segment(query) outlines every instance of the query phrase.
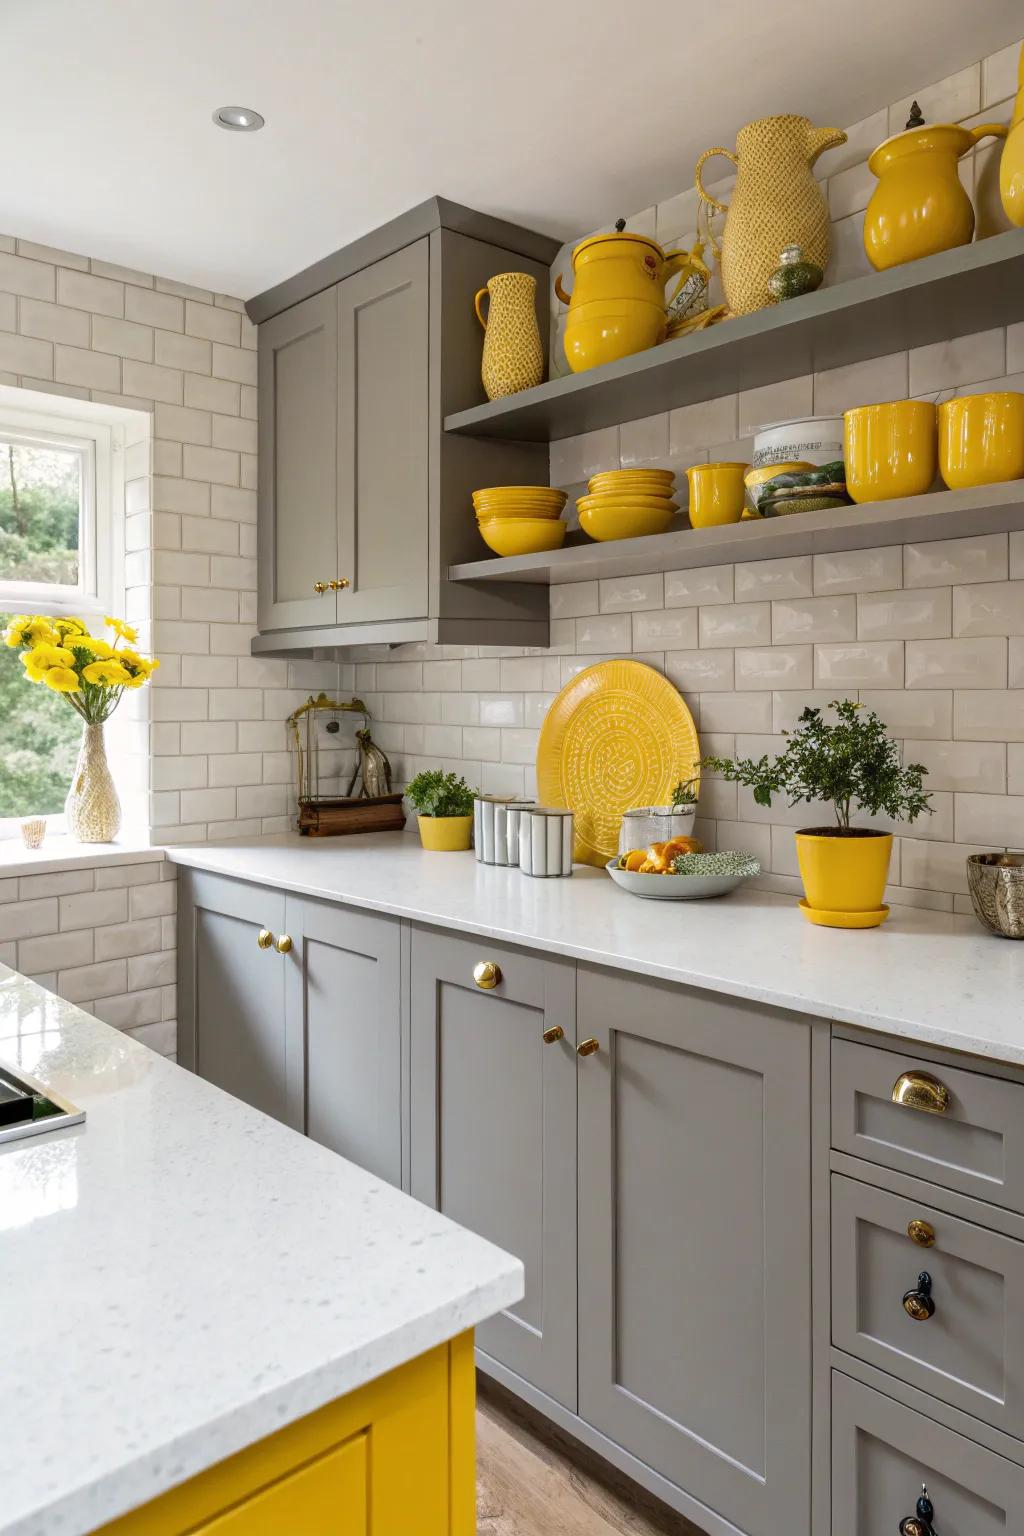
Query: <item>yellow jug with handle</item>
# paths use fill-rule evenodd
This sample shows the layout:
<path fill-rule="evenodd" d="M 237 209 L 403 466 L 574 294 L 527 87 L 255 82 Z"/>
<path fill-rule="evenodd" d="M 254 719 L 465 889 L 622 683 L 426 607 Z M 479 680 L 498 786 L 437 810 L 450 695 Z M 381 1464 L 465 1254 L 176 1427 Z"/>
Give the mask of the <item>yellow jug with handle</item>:
<path fill-rule="evenodd" d="M 1018 76 L 1018 90 L 1011 124 L 1000 162 L 1000 190 L 1003 207 L 1007 217 L 1015 226 L 1024 227 L 1024 47 L 1022 47 Z"/>
<path fill-rule="evenodd" d="M 975 215 L 972 202 L 959 177 L 958 161 L 984 137 L 1006 137 L 1007 128 L 999 124 L 985 124 L 969 129 L 953 123 L 926 125 L 922 123 L 882 142 L 868 158 L 868 167 L 879 180 L 866 209 L 864 228 L 864 249 L 875 270 L 883 270 L 970 242 L 974 235 Z"/>
<path fill-rule="evenodd" d="M 667 331 L 666 284 L 672 276 L 679 274 L 676 292 L 695 275 L 706 280 L 709 275 L 697 252 L 665 251 L 650 237 L 624 231 L 624 220 L 618 220 L 614 234 L 600 234 L 586 239 L 573 250 L 574 287 L 571 296 L 565 292 L 559 272 L 553 285 L 558 299 L 569 306 L 564 346 L 567 361 L 573 372 L 581 372 L 646 349 L 664 340 Z"/>
<path fill-rule="evenodd" d="M 782 115 L 753 121 L 738 132 L 736 152 L 720 147 L 709 149 L 700 157 L 695 170 L 696 187 L 704 203 L 727 216 L 719 255 L 725 299 L 733 316 L 754 312 L 775 302 L 766 283 L 779 263 L 779 253 L 790 244 L 799 244 L 806 260 L 826 269 L 830 253 L 830 223 L 826 198 L 811 169 L 824 151 L 846 142 L 847 134 L 838 128 L 816 128 L 805 116 Z M 702 180 L 702 168 L 712 156 L 728 157 L 738 170 L 731 202 L 726 205 L 706 190 Z"/>
<path fill-rule="evenodd" d="M 474 303 L 476 315 L 485 333 L 481 370 L 482 383 L 489 400 L 502 398 L 540 384 L 543 378 L 544 355 L 536 312 L 536 279 L 527 273 L 509 272 L 492 276 L 485 287 L 476 292 Z M 482 306 L 484 299 L 488 299 L 488 312 L 485 317 Z"/>

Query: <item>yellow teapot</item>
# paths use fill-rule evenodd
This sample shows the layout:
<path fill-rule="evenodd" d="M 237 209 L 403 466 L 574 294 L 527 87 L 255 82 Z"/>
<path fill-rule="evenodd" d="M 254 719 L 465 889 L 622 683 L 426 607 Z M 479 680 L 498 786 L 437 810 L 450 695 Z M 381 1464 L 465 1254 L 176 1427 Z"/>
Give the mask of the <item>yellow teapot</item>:
<path fill-rule="evenodd" d="M 907 130 L 884 141 L 870 155 L 867 166 L 879 180 L 866 209 L 863 239 L 867 256 L 876 270 L 882 270 L 971 242 L 976 218 L 970 198 L 959 177 L 958 160 L 985 137 L 1007 137 L 1007 127 L 989 123 L 969 129 L 956 124 L 924 125 L 915 102 Z"/>
<path fill-rule="evenodd" d="M 573 251 L 574 288 L 571 296 L 564 291 L 559 273 L 553 285 L 558 298 L 569 306 L 565 340 L 565 355 L 572 372 L 581 372 L 649 348 L 665 339 L 667 329 L 666 284 L 673 275 L 680 274 L 677 291 L 694 276 L 706 283 L 711 275 L 700 258 L 700 246 L 690 253 L 675 251 L 666 252 L 650 237 L 624 231 L 624 220 L 618 220 L 614 234 L 600 234 L 584 240 Z"/>
<path fill-rule="evenodd" d="M 1018 91 L 1008 137 L 1002 153 L 1000 164 L 1000 188 L 1001 198 L 1006 216 L 1015 226 L 1024 227 L 1024 47 L 1022 47 L 1018 78 Z"/>

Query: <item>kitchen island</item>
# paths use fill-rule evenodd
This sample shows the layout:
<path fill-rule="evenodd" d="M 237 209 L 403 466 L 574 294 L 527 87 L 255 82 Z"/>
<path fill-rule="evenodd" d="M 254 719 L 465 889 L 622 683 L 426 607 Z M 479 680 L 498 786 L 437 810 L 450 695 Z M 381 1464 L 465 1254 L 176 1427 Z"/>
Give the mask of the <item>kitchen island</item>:
<path fill-rule="evenodd" d="M 4 1314 L 4 1390 L 0 1397 L 0 1531 L 5 1536 L 80 1536 L 100 1529 L 153 1536 L 186 1529 L 235 1536 L 257 1528 L 357 1534 L 414 1530 L 435 1536 L 470 1536 L 474 1529 L 472 1328 L 523 1295 L 521 1263 L 433 1211 L 0 965 L 0 1059 L 86 1111 L 85 1125 L 0 1145 L 0 1289 Z"/>

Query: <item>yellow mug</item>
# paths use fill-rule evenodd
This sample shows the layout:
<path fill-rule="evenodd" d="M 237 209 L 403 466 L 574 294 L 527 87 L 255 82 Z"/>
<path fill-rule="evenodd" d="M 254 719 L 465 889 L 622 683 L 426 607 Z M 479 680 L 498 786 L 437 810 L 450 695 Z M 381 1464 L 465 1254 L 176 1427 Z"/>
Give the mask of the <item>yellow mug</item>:
<path fill-rule="evenodd" d="M 939 466 L 944 483 L 951 489 L 975 486 L 1024 478 L 1024 393 L 1006 391 L 964 396 L 940 404 L 938 408 Z"/>
<path fill-rule="evenodd" d="M 935 479 L 937 458 L 936 407 L 928 402 L 903 400 L 854 408 L 844 413 L 845 461 L 847 489 L 855 503 L 863 503 L 917 495 L 929 491 Z"/>
<path fill-rule="evenodd" d="M 745 491 L 744 477 L 749 467 L 747 463 L 733 462 L 693 464 L 686 472 L 689 484 L 689 517 L 692 528 L 703 528 L 726 525 L 740 521 L 743 512 Z"/>

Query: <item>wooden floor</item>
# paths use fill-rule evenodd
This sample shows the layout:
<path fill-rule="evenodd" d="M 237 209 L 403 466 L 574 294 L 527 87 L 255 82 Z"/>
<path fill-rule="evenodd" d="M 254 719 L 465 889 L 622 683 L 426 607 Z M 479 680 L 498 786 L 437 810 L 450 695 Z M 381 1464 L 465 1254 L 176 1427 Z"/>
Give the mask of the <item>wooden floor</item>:
<path fill-rule="evenodd" d="M 481 1384 L 477 1418 L 477 1536 L 701 1536 L 696 1527 L 623 1480 L 587 1452 L 519 1409 L 513 1398 L 491 1384 Z"/>

